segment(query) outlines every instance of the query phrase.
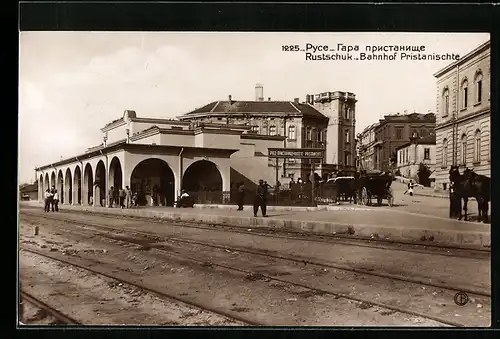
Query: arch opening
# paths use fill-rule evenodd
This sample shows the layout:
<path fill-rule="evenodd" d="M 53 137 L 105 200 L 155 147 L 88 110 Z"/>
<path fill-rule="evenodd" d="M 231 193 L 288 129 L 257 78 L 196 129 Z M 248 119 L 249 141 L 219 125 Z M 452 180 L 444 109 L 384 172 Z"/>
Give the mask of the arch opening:
<path fill-rule="evenodd" d="M 74 194 L 73 201 L 81 206 L 82 202 L 82 182 L 81 178 L 82 178 L 81 174 L 81 170 L 79 166 L 76 166 L 74 174 L 73 183 Z"/>
<path fill-rule="evenodd" d="M 72 204 L 73 199 L 72 182 L 72 178 L 70 169 L 69 168 L 66 170 L 65 179 L 65 184 L 64 182 L 65 188 L 65 195 L 64 195 L 66 203 L 68 204 Z"/>
<path fill-rule="evenodd" d="M 92 168 L 90 164 L 86 164 L 84 172 L 83 195 L 84 193 L 83 200 L 84 204 L 92 205 L 93 203 L 93 179 Z"/>
<path fill-rule="evenodd" d="M 110 196 L 108 197 L 110 204 L 114 203 L 118 204 L 118 193 L 119 189 L 123 188 L 122 186 L 123 178 L 122 169 L 120 161 L 117 157 L 113 157 L 109 165 L 109 177 L 108 179 L 109 183 L 108 188 L 110 191 Z"/>
<path fill-rule="evenodd" d="M 222 203 L 222 190 L 223 186 L 221 173 L 217 167 L 213 162 L 205 160 L 201 160 L 195 162 L 188 167 L 183 175 L 182 184 L 182 188 L 188 191 L 190 195 L 194 195 L 199 203 Z"/>
<path fill-rule="evenodd" d="M 53 172 L 51 173 L 50 184 L 50 189 L 53 190 L 51 189 L 55 188 L 56 184 L 56 176 L 55 172 Z"/>
<path fill-rule="evenodd" d="M 174 201 L 175 179 L 173 171 L 167 163 L 161 159 L 151 158 L 139 163 L 132 172 L 131 177 L 131 189 L 133 193 L 137 193 L 137 201 L 138 205 L 161 206 L 173 206 Z"/>
<path fill-rule="evenodd" d="M 96 205 L 105 206 L 105 182 L 106 174 L 104 162 L 102 160 L 100 161 L 99 161 L 96 167 L 95 179 L 94 184 L 94 200 Z"/>
<path fill-rule="evenodd" d="M 59 201 L 62 205 L 64 202 L 64 182 L 62 169 L 58 171 L 56 189 L 58 194 L 59 200 Z"/>
<path fill-rule="evenodd" d="M 43 175 L 41 174 L 40 174 L 38 183 L 39 185 L 39 200 L 42 201 L 43 201 L 45 190 Z"/>
<path fill-rule="evenodd" d="M 50 189 L 49 177 L 48 173 L 45 174 L 44 187 L 44 191 L 47 191 L 45 190 Z"/>

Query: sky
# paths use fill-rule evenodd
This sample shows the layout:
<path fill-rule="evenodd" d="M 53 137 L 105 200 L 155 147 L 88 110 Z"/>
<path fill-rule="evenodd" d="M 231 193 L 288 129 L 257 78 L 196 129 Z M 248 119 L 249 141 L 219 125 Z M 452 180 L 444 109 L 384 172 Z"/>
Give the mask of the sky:
<path fill-rule="evenodd" d="M 354 57 L 365 51 L 365 46 L 404 45 L 425 46 L 425 53 L 453 53 L 463 56 L 489 39 L 489 33 L 285 33 L 157 32 L 20 32 L 19 84 L 19 183 L 35 181 L 34 168 L 83 153 L 86 149 L 102 142 L 101 128 L 106 124 L 121 117 L 125 109 L 135 110 L 139 117 L 173 118 L 217 100 L 227 100 L 229 94 L 235 100 L 255 100 L 255 83 L 263 84 L 265 99 L 293 101 L 296 96 L 303 102 L 306 95 L 330 91 L 348 91 L 356 94 L 356 134 L 385 115 L 404 111 L 425 113 L 436 111 L 436 80 L 432 74 L 454 61 L 435 61 L 383 60 L 306 60 L 305 52 L 282 51 L 282 45 L 325 45 L 336 49 L 339 43 L 359 47 L 359 52 L 353 52 Z"/>

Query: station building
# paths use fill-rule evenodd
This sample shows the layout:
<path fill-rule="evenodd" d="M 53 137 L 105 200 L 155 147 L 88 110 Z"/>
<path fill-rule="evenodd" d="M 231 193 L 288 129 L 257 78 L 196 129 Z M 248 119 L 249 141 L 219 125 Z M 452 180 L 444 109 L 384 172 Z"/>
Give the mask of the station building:
<path fill-rule="evenodd" d="M 175 119 L 140 118 L 134 110 L 126 110 L 122 117 L 102 127 L 103 142 L 82 154 L 36 168 L 36 177 L 38 181 L 38 198 L 43 201 L 43 191 L 54 186 L 58 191 L 62 204 L 107 205 L 109 189 L 130 187 L 133 192 L 144 198 L 139 204 L 150 205 L 153 192 L 158 192 L 160 205 L 172 205 L 182 188 L 194 192 L 210 192 L 214 194 L 213 203 L 229 202 L 231 188 L 241 181 L 250 189 L 262 178 L 271 185 L 276 184 L 276 170 L 281 174 L 278 179 L 283 186 L 292 178 L 309 178 L 312 169 L 323 178 L 336 171 L 354 172 L 355 168 L 355 97 L 353 93 L 336 91 L 306 96 L 305 102 L 263 100 L 263 86 L 257 85 L 255 101 L 238 101 L 229 96 L 227 101 L 215 101 Z M 324 149 L 324 159 L 313 165 L 309 159 L 287 159 L 285 163 L 268 158 L 268 148 L 307 148 Z"/>
<path fill-rule="evenodd" d="M 142 205 L 150 205 L 154 188 L 159 196 L 159 205 L 167 206 L 172 205 L 182 188 L 191 191 L 204 191 L 222 193 L 219 202 L 229 201 L 230 197 L 231 173 L 231 156 L 237 153 L 233 162 L 241 168 L 248 164 L 247 169 L 257 171 L 262 176 L 267 168 L 267 149 L 282 146 L 284 137 L 249 134 L 251 127 L 240 125 L 201 123 L 194 124 L 189 122 L 166 119 L 144 118 L 137 117 L 136 111 L 126 110 L 121 118 L 110 123 L 101 129 L 103 136 L 102 144 L 88 149 L 85 153 L 50 164 L 35 169 L 38 182 L 38 199 L 42 202 L 44 190 L 54 186 L 58 191 L 62 204 L 107 205 L 110 187 L 115 189 L 129 187 L 143 197 Z M 259 160 L 254 158 L 256 154 L 261 155 Z"/>

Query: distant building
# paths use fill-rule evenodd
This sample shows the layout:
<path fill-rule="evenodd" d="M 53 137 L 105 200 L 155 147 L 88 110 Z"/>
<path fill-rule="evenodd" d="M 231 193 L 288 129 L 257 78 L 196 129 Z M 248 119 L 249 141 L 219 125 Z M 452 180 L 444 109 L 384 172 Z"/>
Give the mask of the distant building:
<path fill-rule="evenodd" d="M 368 127 L 358 136 L 360 143 L 360 166 L 368 170 L 391 171 L 395 169 L 397 158 L 396 152 L 397 148 L 409 142 L 411 136 L 421 137 L 425 137 L 434 132 L 435 124 L 435 113 L 429 113 L 425 114 L 419 113 L 403 114 L 385 115 L 379 122 Z"/>
<path fill-rule="evenodd" d="M 375 138 L 375 131 L 379 123 L 375 123 L 367 127 L 358 135 L 357 140 L 357 154 L 358 162 L 357 166 L 361 169 L 370 170 L 374 170 L 377 162 L 376 154 L 374 145 L 376 141 Z"/>
<path fill-rule="evenodd" d="M 214 101 L 200 108 L 180 116 L 179 120 L 193 123 L 206 122 L 249 126 L 253 134 L 260 135 L 285 137 L 281 147 L 292 148 L 325 148 L 325 157 L 322 162 L 315 163 L 315 172 L 324 177 L 337 170 L 350 171 L 355 170 L 355 107 L 356 99 L 353 93 L 336 91 L 306 96 L 305 102 L 300 102 L 299 98 L 289 101 L 264 100 L 263 85 L 257 84 L 255 88 L 255 101 L 244 101 L 236 100 L 230 96 L 224 101 Z M 311 160 L 288 159 L 284 165 L 280 162 L 279 167 L 280 178 L 308 178 L 311 170 Z M 269 167 L 275 167 L 275 160 L 269 160 Z"/>
<path fill-rule="evenodd" d="M 32 184 L 24 184 L 19 187 L 20 200 L 37 200 L 38 198 L 38 182 L 36 181 Z"/>
<path fill-rule="evenodd" d="M 420 164 L 426 165 L 430 171 L 433 171 L 436 163 L 436 138 L 434 134 L 421 138 L 411 138 L 411 141 L 397 148 L 397 168 L 403 177 L 409 178 L 419 182 L 418 175 Z"/>
<path fill-rule="evenodd" d="M 455 62 L 447 66 L 434 74 L 437 80 L 437 108 L 436 131 L 436 166 L 435 175 L 437 188 L 447 189 L 449 181 L 449 170 L 451 165 L 459 165 L 462 170 L 466 168 L 473 168 L 477 173 L 490 176 L 491 172 L 490 129 L 491 104 L 490 99 L 490 81 L 491 77 L 490 68 L 491 63 L 490 58 L 491 43 L 488 41 Z"/>

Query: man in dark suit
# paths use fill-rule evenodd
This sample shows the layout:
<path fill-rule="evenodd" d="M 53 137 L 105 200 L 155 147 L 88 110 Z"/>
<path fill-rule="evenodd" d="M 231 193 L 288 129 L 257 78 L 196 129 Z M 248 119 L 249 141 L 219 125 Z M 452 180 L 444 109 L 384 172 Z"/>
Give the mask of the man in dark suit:
<path fill-rule="evenodd" d="M 450 202 L 449 217 L 452 218 L 459 218 L 460 216 L 462 207 L 461 198 L 456 189 L 455 185 L 452 181 L 450 184 Z"/>
<path fill-rule="evenodd" d="M 256 194 L 254 200 L 254 217 L 257 217 L 257 215 L 259 207 L 261 208 L 262 214 L 263 217 L 267 217 L 266 211 L 267 195 L 267 187 L 262 179 L 259 179 L 259 184 L 256 189 Z"/>

